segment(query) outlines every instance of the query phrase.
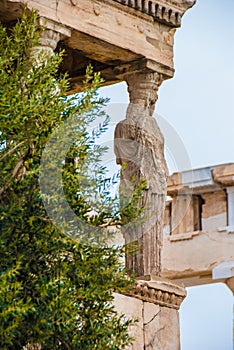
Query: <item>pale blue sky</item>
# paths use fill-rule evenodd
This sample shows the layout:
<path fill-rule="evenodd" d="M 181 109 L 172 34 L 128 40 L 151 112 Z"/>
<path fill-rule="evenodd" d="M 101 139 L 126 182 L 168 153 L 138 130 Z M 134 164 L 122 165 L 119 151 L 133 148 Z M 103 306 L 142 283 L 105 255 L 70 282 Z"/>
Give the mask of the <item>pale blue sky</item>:
<path fill-rule="evenodd" d="M 187 12 L 183 19 L 182 28 L 177 31 L 175 38 L 175 67 L 176 71 L 174 79 L 164 82 L 160 89 L 156 112 L 168 123 L 172 126 L 176 139 L 180 138 L 190 159 L 190 164 L 193 168 L 230 162 L 234 162 L 234 9 L 234 0 L 198 0 L 194 8 Z M 188 296 L 182 305 L 181 312 L 181 350 L 232 350 L 232 294 L 225 285 L 221 284 L 188 288 Z M 111 87 L 104 88 L 103 93 L 111 98 L 111 102 L 127 104 L 128 100 L 126 85 L 122 83 Z M 168 158 L 172 171 L 188 168 L 189 162 L 182 163 L 173 158 L 173 150 L 166 144 Z M 125 115 L 117 117 L 121 120 Z"/>

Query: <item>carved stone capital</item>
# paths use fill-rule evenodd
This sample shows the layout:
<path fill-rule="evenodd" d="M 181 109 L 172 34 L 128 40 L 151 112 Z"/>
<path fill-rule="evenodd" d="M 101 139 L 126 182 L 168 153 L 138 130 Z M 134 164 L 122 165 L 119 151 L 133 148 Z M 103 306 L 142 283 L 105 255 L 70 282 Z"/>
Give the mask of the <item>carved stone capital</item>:
<path fill-rule="evenodd" d="M 40 45 L 34 47 L 31 54 L 35 59 L 35 62 L 37 62 L 37 64 L 40 64 L 38 57 L 42 51 L 49 57 L 53 55 L 58 43 L 60 39 L 61 34 L 58 32 L 54 30 L 50 29 L 45 29 L 41 34 L 40 41 Z"/>
<path fill-rule="evenodd" d="M 41 34 L 40 41 L 40 45 L 34 48 L 33 53 L 36 57 L 42 50 L 47 51 L 48 55 L 52 55 L 57 46 L 58 42 L 63 39 L 71 36 L 71 30 L 65 26 L 62 25 L 58 23 L 43 17 L 39 17 L 39 25 L 46 29 L 44 29 Z"/>
<path fill-rule="evenodd" d="M 160 86 L 163 80 L 163 75 L 159 73 L 155 72 L 141 72 L 129 75 L 126 75 L 125 79 L 127 83 L 130 101 L 130 104 L 132 104 L 140 106 L 146 110 L 149 111 L 149 115 L 152 116 L 158 96 L 157 94 L 159 86 Z M 127 116 L 128 118 L 128 113 Z"/>
<path fill-rule="evenodd" d="M 50 29 L 47 29 L 42 32 L 42 34 L 40 40 L 42 46 L 52 48 L 50 49 L 55 50 L 56 47 L 60 39 L 60 33 L 59 33 L 55 31 Z"/>
<path fill-rule="evenodd" d="M 179 310 L 180 306 L 187 294 L 185 288 L 179 285 L 168 280 L 161 279 L 157 277 L 155 280 L 147 281 L 138 281 L 133 290 L 129 295 L 141 300 L 163 306 Z"/>
<path fill-rule="evenodd" d="M 27 345 L 23 347 L 23 350 L 41 350 L 42 348 L 41 349 L 41 344 L 37 343 L 36 344 L 32 344 L 28 343 Z"/>
<path fill-rule="evenodd" d="M 36 66 L 38 63 L 40 66 L 40 61 L 39 57 L 42 50 L 44 54 L 48 57 L 52 56 L 60 39 L 61 35 L 60 33 L 52 29 L 45 29 L 41 34 L 40 41 L 40 45 L 35 46 L 32 50 L 30 55 L 34 58 Z"/>

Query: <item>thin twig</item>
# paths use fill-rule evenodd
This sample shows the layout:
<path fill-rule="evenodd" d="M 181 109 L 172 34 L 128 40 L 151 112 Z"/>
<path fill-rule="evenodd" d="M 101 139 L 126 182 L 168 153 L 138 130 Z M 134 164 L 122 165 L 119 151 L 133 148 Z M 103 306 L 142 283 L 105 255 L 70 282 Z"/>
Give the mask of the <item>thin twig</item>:
<path fill-rule="evenodd" d="M 71 350 L 71 348 L 67 342 L 59 336 L 58 337 L 58 338 L 65 347 L 69 350 Z"/>
<path fill-rule="evenodd" d="M 26 141 L 21 141 L 21 142 L 10 150 L 0 158 L 0 162 L 1 161 L 13 152 L 18 148 L 22 146 L 25 142 Z"/>

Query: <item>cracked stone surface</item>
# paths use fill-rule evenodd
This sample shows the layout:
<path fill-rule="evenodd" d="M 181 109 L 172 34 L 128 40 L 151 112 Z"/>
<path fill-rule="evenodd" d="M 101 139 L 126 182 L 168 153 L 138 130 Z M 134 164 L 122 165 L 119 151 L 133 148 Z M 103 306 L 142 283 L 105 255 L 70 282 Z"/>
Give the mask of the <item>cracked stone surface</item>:
<path fill-rule="evenodd" d="M 121 314 L 125 314 L 128 320 L 129 319 L 137 319 L 138 321 L 136 324 L 130 327 L 130 335 L 134 337 L 134 341 L 130 346 L 125 349 L 128 350 L 143 350 L 144 348 L 143 324 L 143 301 L 142 301 L 138 299 L 115 293 L 114 296 L 115 296 L 114 303 L 116 310 Z"/>
<path fill-rule="evenodd" d="M 121 314 L 125 314 L 128 319 L 137 319 L 138 323 L 130 328 L 130 333 L 135 339 L 131 345 L 126 350 L 180 350 L 180 340 L 179 317 L 178 310 L 171 308 L 154 304 L 149 302 L 143 301 L 136 298 L 118 294 L 116 292 L 114 303 L 117 311 Z"/>
<path fill-rule="evenodd" d="M 158 315 L 160 311 L 160 307 L 161 306 L 146 302 L 144 303 L 143 316 L 143 322 L 144 326 L 147 325 L 153 321 Z"/>
<path fill-rule="evenodd" d="M 157 313 L 152 317 L 153 310 L 151 309 L 152 305 L 146 305 L 145 314 L 145 320 L 146 324 L 144 324 L 144 338 L 145 346 L 144 350 L 179 350 L 180 348 L 179 320 L 178 312 L 176 310 L 165 307 L 158 307 L 161 309 L 157 311 L 155 307 L 154 311 Z"/>

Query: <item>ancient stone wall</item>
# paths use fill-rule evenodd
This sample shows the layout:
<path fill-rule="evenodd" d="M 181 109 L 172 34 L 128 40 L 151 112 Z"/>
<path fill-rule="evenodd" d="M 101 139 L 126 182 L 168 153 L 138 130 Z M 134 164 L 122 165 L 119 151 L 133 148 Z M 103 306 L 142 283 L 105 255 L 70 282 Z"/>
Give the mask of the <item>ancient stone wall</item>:
<path fill-rule="evenodd" d="M 131 296 L 116 294 L 114 303 L 116 308 L 120 314 L 123 313 L 129 318 L 139 320 L 136 324 L 131 327 L 130 334 L 134 337 L 134 341 L 126 350 L 180 350 L 180 336 L 179 317 L 178 310 L 182 302 L 186 295 L 184 288 L 170 282 L 158 278 L 153 281 L 139 281 L 134 290 Z"/>
<path fill-rule="evenodd" d="M 188 172 L 173 174 L 168 181 L 168 195 L 172 197 L 167 202 L 164 221 L 164 235 L 162 261 L 162 276 L 183 283 L 187 286 L 218 282 L 224 282 L 233 275 L 229 272 L 225 275 L 219 274 L 223 277 L 214 278 L 214 270 L 216 267 L 226 263 L 230 264 L 234 263 L 234 193 L 233 189 L 234 175 L 234 164 L 210 167 L 194 170 L 188 177 Z M 189 177 L 192 181 L 186 181 Z"/>
<path fill-rule="evenodd" d="M 227 196 L 225 190 L 221 190 L 219 191 L 206 193 L 202 194 L 202 198 L 204 202 L 201 215 L 202 215 L 202 230 L 205 231 L 210 230 L 208 231 L 215 230 L 220 227 L 228 225 L 227 224 Z"/>

